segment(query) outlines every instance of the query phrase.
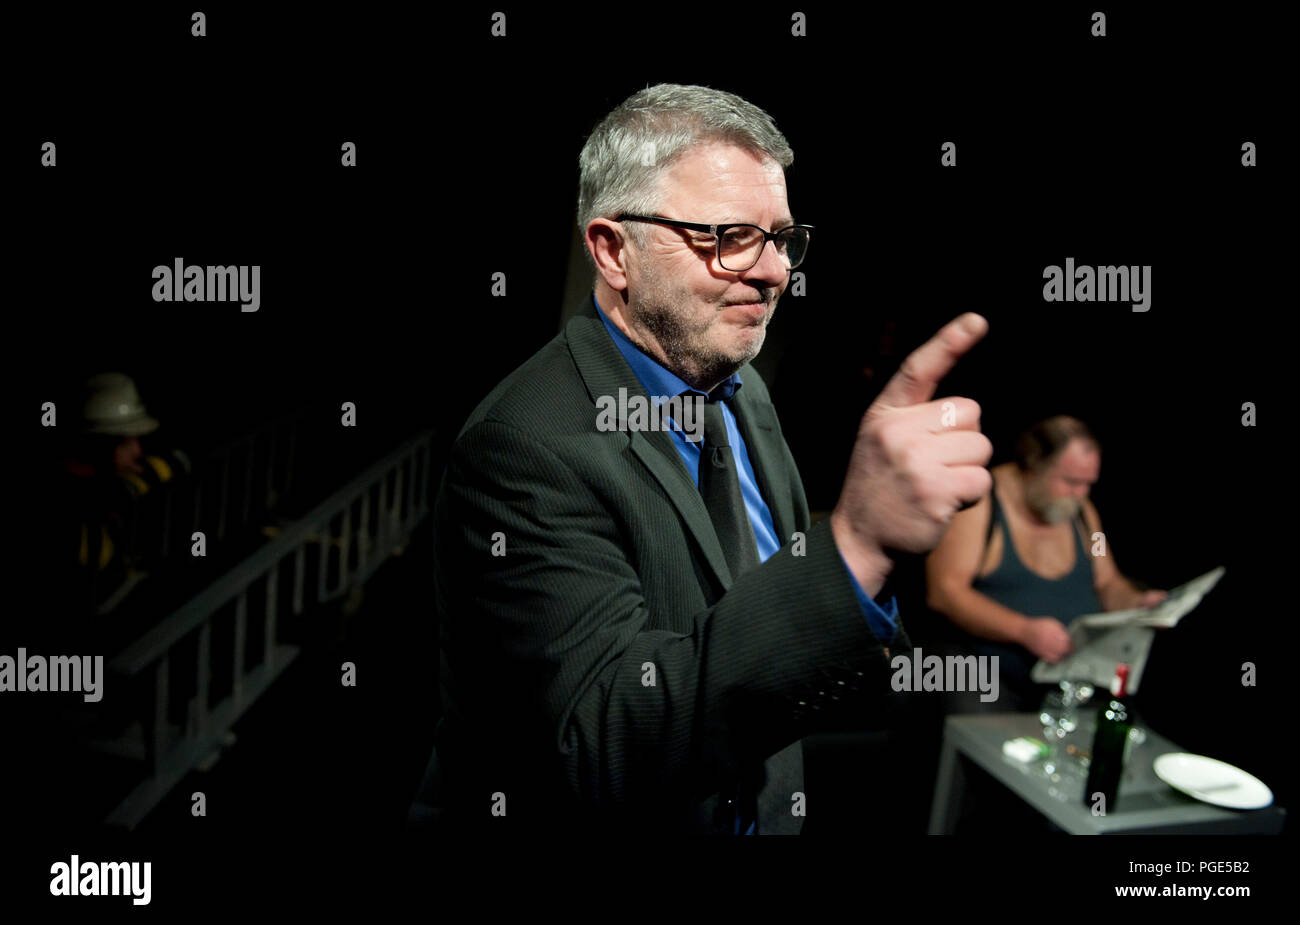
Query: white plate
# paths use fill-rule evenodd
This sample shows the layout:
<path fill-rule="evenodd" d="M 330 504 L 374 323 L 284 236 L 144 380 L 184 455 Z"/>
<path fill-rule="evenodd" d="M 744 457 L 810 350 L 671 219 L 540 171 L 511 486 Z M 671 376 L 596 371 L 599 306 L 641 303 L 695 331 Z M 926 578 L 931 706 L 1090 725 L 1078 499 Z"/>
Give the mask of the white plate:
<path fill-rule="evenodd" d="M 1256 809 L 1265 807 L 1273 803 L 1273 795 L 1268 787 L 1252 775 L 1234 766 L 1209 757 L 1187 753 L 1167 753 L 1156 757 L 1153 767 L 1155 774 L 1169 785 L 1201 801 L 1232 809 Z"/>

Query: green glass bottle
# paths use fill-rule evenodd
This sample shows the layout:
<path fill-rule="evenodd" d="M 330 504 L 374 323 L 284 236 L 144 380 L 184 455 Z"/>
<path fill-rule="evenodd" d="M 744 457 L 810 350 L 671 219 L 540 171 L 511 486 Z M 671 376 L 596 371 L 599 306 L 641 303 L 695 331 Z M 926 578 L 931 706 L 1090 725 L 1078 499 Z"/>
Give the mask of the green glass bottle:
<path fill-rule="evenodd" d="M 1110 813 L 1115 810 L 1120 779 L 1131 725 L 1129 710 L 1123 700 L 1127 693 L 1128 665 L 1121 663 L 1116 666 L 1116 674 L 1111 684 L 1111 697 L 1103 700 L 1099 707 L 1088 777 L 1083 796 L 1085 806 L 1092 808 L 1096 802 L 1095 794 L 1104 794 L 1104 813 Z"/>

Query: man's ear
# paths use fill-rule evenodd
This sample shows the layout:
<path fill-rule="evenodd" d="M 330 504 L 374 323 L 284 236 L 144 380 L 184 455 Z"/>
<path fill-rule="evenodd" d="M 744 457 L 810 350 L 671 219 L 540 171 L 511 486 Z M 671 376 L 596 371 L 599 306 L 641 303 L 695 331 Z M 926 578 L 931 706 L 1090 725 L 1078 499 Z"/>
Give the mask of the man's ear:
<path fill-rule="evenodd" d="M 584 242 L 595 264 L 597 274 L 614 292 L 623 292 L 628 285 L 625 261 L 625 238 L 618 224 L 608 219 L 598 218 L 590 221 L 586 228 Z"/>

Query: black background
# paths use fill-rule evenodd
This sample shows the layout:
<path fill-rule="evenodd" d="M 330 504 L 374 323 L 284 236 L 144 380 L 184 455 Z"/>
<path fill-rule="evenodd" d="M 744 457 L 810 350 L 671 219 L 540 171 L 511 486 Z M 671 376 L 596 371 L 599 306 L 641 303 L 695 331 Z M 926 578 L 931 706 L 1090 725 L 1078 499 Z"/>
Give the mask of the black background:
<path fill-rule="evenodd" d="M 1102 476 L 1093 493 L 1115 558 L 1126 574 L 1165 589 L 1222 564 L 1228 575 L 1183 626 L 1157 640 L 1139 703 L 1153 725 L 1183 747 L 1246 766 L 1290 806 L 1285 692 L 1292 646 L 1282 530 L 1292 489 L 1280 441 L 1294 340 L 1284 222 L 1295 214 L 1282 79 L 1285 26 L 1270 13 L 1229 8 L 1141 16 L 1108 8 L 1108 37 L 1091 38 L 1088 7 L 841 11 L 807 7 L 808 37 L 791 38 L 789 8 L 507 7 L 508 37 L 489 36 L 491 6 L 412 11 L 366 6 L 360 11 L 305 8 L 283 17 L 208 5 L 208 37 L 191 38 L 188 10 L 55 9 L 6 21 L 6 274 L 12 485 L 19 494 L 25 451 L 44 437 L 35 408 L 94 368 L 130 369 L 154 414 L 185 436 L 232 433 L 296 404 L 357 401 L 364 425 L 343 440 L 376 440 L 431 425 L 444 448 L 482 395 L 558 331 L 576 202 L 577 154 L 594 123 L 631 92 L 656 82 L 701 83 L 738 93 L 771 113 L 797 154 L 786 180 L 796 220 L 816 225 L 804 297 L 782 299 L 760 361 L 815 511 L 834 505 L 859 416 L 908 352 L 965 309 L 988 317 L 991 331 L 940 388 L 978 400 L 1000 463 L 1019 429 L 1045 414 L 1072 413 L 1090 423 L 1104 444 Z M 223 810 L 194 821 L 185 799 L 168 801 L 121 856 L 155 859 L 155 906 L 192 902 L 214 883 L 239 896 L 255 882 L 302 897 L 314 888 L 288 871 L 326 865 L 337 894 L 365 898 L 390 852 L 413 846 L 400 822 L 432 739 L 436 672 L 425 536 L 380 582 L 358 635 L 286 678 L 277 713 L 243 723 L 252 758 L 231 757 Z M 2 753 L 33 850 L 11 843 L 5 895 L 34 899 L 47 892 L 49 863 L 106 837 L 70 795 L 42 792 L 16 741 Z M 1005 855 L 1026 890 L 1071 857 L 1089 873 L 1068 887 L 1077 899 L 1105 895 L 1131 857 L 1241 857 L 1264 848 L 1238 840 L 1162 848 L 1057 848 L 1056 861 L 1008 834 Z M 242 314 L 235 304 L 152 302 L 150 269 L 180 257 L 188 264 L 261 264 L 261 311 Z M 836 833 L 854 865 L 886 864 L 908 884 L 985 877 L 963 849 L 924 846 L 952 863 L 904 862 L 922 843 L 862 820 Z M 1072 256 L 1078 264 L 1152 265 L 1150 312 L 1115 303 L 1044 303 L 1042 269 Z M 375 682 L 340 695 L 336 654 L 356 659 Z M 40 594 L 15 572 L 10 607 L 40 608 Z M 341 141 L 357 142 L 358 168 L 339 168 Z M 58 143 L 58 168 L 38 166 L 42 141 Z M 231 859 L 266 850 L 276 864 L 236 866 Z M 938 166 L 942 142 L 957 143 L 957 169 Z M 1242 142 L 1256 142 L 1260 167 L 1241 167 Z M 495 271 L 507 273 L 508 298 L 489 295 Z M 1245 401 L 1258 406 L 1259 427 L 1240 425 Z M 1258 666 L 1257 687 L 1239 684 L 1244 661 Z M 710 849 L 709 863 L 759 849 Z M 779 859 L 797 870 L 812 848 Z M 39 830 L 41 818 L 61 820 L 59 834 Z M 300 756 L 285 772 L 276 747 Z"/>

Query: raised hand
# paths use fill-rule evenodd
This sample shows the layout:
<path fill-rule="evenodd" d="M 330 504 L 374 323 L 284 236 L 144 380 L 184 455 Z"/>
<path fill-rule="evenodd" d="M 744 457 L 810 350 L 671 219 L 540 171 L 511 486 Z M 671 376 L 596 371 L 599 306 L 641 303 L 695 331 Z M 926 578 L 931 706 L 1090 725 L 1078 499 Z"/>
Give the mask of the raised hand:
<path fill-rule="evenodd" d="M 860 582 L 881 583 L 870 579 L 882 570 L 889 571 L 890 550 L 923 553 L 936 547 L 956 510 L 981 498 L 992 487 L 992 477 L 986 467 L 993 450 L 991 442 L 979 431 L 980 407 L 974 400 L 960 397 L 931 400 L 939 382 L 984 335 L 989 327 L 984 317 L 968 311 L 943 327 L 933 338 L 911 353 L 862 418 L 843 488 L 830 520 L 838 547 Z"/>

